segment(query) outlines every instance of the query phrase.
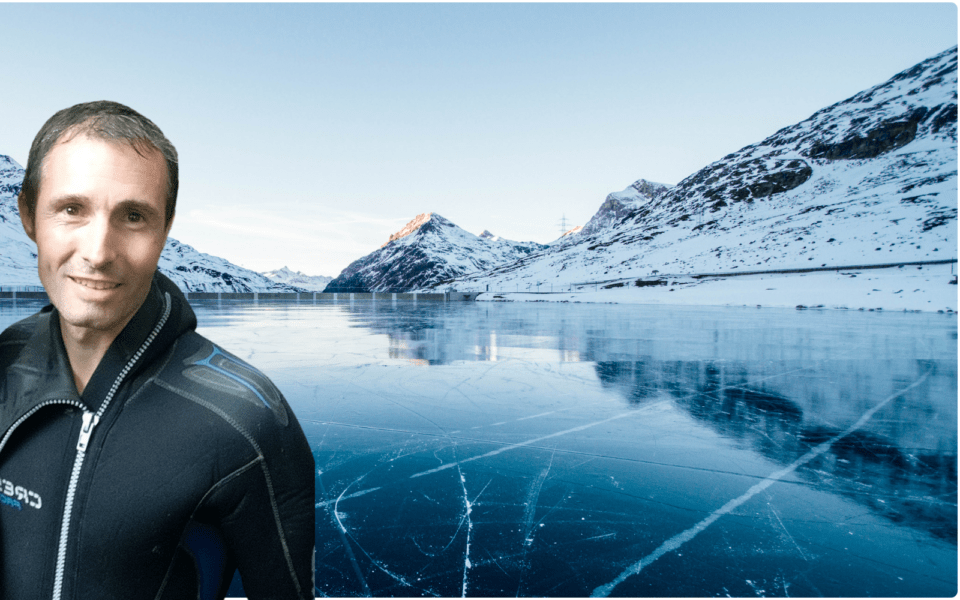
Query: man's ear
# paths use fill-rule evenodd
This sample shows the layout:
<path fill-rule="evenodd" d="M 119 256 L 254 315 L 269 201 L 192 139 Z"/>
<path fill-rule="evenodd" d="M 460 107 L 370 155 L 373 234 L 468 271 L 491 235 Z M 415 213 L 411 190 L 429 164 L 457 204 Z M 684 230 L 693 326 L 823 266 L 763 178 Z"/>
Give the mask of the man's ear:
<path fill-rule="evenodd" d="M 30 239 L 36 243 L 35 228 L 35 214 L 31 213 L 26 202 L 23 192 L 21 191 L 18 195 L 18 207 L 21 221 L 24 231 Z"/>

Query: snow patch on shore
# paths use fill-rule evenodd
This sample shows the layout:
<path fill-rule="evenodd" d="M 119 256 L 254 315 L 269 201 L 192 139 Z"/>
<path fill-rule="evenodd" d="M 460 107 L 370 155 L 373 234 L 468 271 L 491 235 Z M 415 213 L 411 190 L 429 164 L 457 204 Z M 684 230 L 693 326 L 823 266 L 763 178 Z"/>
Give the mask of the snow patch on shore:
<path fill-rule="evenodd" d="M 919 266 L 781 274 L 764 274 L 696 279 L 692 277 L 671 276 L 663 278 L 666 284 L 640 287 L 629 281 L 621 287 L 605 289 L 599 284 L 592 290 L 535 293 L 510 291 L 480 293 L 477 301 L 566 302 L 685 305 L 740 306 L 866 310 L 957 312 L 958 287 L 950 281 L 956 281 L 957 264 Z"/>

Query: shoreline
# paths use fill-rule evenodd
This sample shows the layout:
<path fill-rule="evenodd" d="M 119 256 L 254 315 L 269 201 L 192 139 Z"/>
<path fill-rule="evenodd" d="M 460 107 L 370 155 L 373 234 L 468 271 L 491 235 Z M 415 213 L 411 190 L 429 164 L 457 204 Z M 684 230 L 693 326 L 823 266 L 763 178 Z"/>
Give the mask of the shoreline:
<path fill-rule="evenodd" d="M 476 301 L 560 302 L 769 307 L 784 308 L 957 313 L 958 291 L 954 264 L 918 266 L 906 266 L 878 269 L 854 268 L 835 271 L 817 271 L 798 273 L 739 274 L 735 277 L 720 275 L 663 276 L 661 284 L 639 286 L 632 283 L 609 289 L 569 292 L 482 292 Z"/>

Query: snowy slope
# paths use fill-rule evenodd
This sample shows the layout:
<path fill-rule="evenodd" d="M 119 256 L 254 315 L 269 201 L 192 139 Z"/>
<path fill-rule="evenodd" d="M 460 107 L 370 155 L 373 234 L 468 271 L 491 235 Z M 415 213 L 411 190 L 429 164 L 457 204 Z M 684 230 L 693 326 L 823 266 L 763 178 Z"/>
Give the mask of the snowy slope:
<path fill-rule="evenodd" d="M 333 278 L 324 276 L 312 276 L 304 274 L 298 271 L 293 271 L 285 266 L 283 268 L 271 271 L 261 273 L 262 275 L 275 282 L 290 285 L 310 291 L 322 292 Z"/>
<path fill-rule="evenodd" d="M 184 291 L 205 292 L 289 292 L 306 291 L 298 287 L 281 282 L 276 282 L 257 272 L 237 266 L 222 258 L 197 251 L 192 247 L 169 237 L 157 267 Z"/>
<path fill-rule="evenodd" d="M 253 271 L 236 266 L 221 258 L 202 253 L 169 237 L 160 258 L 159 268 L 184 291 L 263 292 L 299 291 L 298 287 L 273 281 Z M 0 286 L 40 286 L 37 270 L 36 246 L 25 234 L 20 221 L 16 198 L 24 176 L 24 169 L 9 157 L 0 154 Z"/>
<path fill-rule="evenodd" d="M 637 181 L 622 191 L 609 194 L 597 212 L 579 231 L 579 236 L 591 236 L 599 234 L 616 226 L 624 219 L 634 214 L 644 206 L 654 202 L 669 190 L 673 186 L 649 182 L 642 179 Z"/>
<path fill-rule="evenodd" d="M 957 51 L 956 46 L 846 100 L 823 109 L 806 120 L 718 160 L 660 194 L 646 198 L 626 214 L 593 217 L 598 226 L 563 238 L 546 250 L 481 274 L 458 279 L 453 285 L 462 290 L 522 290 L 538 284 L 560 287 L 579 282 L 649 277 L 664 274 L 713 273 L 956 259 L 957 253 Z"/>
<path fill-rule="evenodd" d="M 0 155 L 0 286 L 40 286 L 36 265 L 36 246 L 27 236 L 22 227 L 16 200 L 23 180 L 24 170 L 18 163 L 8 156 Z"/>
<path fill-rule="evenodd" d="M 417 216 L 400 231 L 393 235 L 381 248 L 351 264 L 326 287 L 327 292 L 405 291 L 428 288 L 465 274 L 491 268 L 495 265 L 512 262 L 534 251 L 543 250 L 545 246 L 531 242 L 516 242 L 502 239 L 485 231 L 483 236 L 477 236 L 465 231 L 436 213 L 426 213 Z"/>

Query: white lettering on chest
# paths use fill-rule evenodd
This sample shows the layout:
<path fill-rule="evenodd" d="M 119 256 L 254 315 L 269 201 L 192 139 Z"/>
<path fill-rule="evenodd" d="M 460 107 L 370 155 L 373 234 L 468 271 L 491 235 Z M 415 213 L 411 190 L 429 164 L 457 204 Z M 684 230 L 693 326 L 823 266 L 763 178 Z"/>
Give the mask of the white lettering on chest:
<path fill-rule="evenodd" d="M 36 509 L 40 509 L 42 505 L 42 500 L 40 495 L 21 486 L 17 486 L 11 481 L 4 479 L 0 479 L 0 492 L 10 499 L 3 502 L 4 504 L 15 505 L 20 505 L 24 504 Z"/>

